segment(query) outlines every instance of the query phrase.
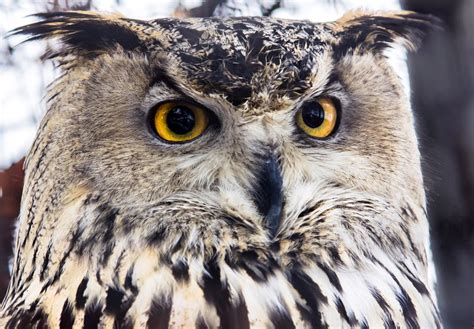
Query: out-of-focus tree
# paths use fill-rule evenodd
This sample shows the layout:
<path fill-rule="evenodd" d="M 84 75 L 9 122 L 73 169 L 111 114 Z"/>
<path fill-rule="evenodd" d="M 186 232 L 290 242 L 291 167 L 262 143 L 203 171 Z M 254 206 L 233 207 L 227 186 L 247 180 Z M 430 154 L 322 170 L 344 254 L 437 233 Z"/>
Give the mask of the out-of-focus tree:
<path fill-rule="evenodd" d="M 423 167 L 427 185 L 428 207 L 431 229 L 431 236 L 439 283 L 439 302 L 446 327 L 452 328 L 474 328 L 474 286 L 473 282 L 474 264 L 474 0 L 404 0 L 403 5 L 408 9 L 426 13 L 431 13 L 441 18 L 445 24 L 444 30 L 432 34 L 419 52 L 409 57 L 409 64 L 414 106 L 418 121 L 418 129 L 424 162 Z"/>
<path fill-rule="evenodd" d="M 9 278 L 9 270 L 8 266 L 12 248 L 12 237 L 11 233 L 13 229 L 13 223 L 19 213 L 21 196 L 23 183 L 23 161 L 19 161 L 4 172 L 0 172 L 0 299 L 2 298 L 6 290 Z"/>

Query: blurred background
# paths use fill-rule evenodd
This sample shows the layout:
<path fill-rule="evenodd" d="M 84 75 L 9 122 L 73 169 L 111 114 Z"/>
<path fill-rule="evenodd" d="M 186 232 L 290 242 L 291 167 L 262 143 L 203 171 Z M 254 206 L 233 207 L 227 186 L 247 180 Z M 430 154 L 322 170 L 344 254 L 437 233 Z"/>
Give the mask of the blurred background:
<path fill-rule="evenodd" d="M 170 16 L 262 15 L 318 21 L 334 20 L 348 9 L 361 7 L 373 9 L 407 9 L 436 15 L 444 21 L 446 29 L 430 34 L 417 54 L 395 53 L 393 62 L 411 95 L 416 117 L 426 183 L 433 252 L 438 274 L 438 299 L 446 328 L 474 328 L 474 231 L 474 0 L 182 0 L 134 0 L 91 0 L 87 1 L 67 0 L 0 0 L 0 301 L 8 284 L 12 237 L 19 208 L 23 178 L 22 161 L 34 137 L 37 126 L 45 110 L 43 97 L 46 87 L 59 73 L 52 62 L 42 60 L 42 55 L 49 46 L 47 42 L 26 44 L 13 48 L 21 41 L 14 38 L 4 39 L 5 32 L 34 20 L 30 15 L 37 12 L 71 9 L 88 9 L 119 13 L 132 18 L 147 19 Z"/>

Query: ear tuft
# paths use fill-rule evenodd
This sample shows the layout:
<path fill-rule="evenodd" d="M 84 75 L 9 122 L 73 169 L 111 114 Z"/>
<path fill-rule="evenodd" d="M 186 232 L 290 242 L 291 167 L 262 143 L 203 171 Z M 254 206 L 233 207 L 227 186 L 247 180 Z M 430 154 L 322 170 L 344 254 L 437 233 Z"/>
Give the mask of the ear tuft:
<path fill-rule="evenodd" d="M 132 22 L 118 15 L 105 15 L 87 11 L 70 11 L 64 12 L 41 13 L 33 15 L 43 20 L 38 22 L 17 28 L 11 31 L 8 35 L 31 35 L 24 42 L 41 39 L 58 38 L 64 46 L 59 50 L 48 57 L 58 57 L 73 53 L 77 55 L 92 56 L 112 48 L 119 46 L 126 50 L 132 50 L 141 47 L 141 41 L 138 34 L 139 31 L 134 30 Z M 134 21 L 135 25 L 139 24 L 146 22 Z"/>
<path fill-rule="evenodd" d="M 358 10 L 354 11 L 350 11 L 338 20 L 330 24 L 331 28 L 336 32 L 336 40 L 335 48 L 336 56 L 341 57 L 350 52 L 382 52 L 383 50 L 396 44 L 400 44 L 410 51 L 415 51 L 420 45 L 422 40 L 430 31 L 442 28 L 441 20 L 434 16 L 409 11 L 387 12 L 368 12 Z"/>

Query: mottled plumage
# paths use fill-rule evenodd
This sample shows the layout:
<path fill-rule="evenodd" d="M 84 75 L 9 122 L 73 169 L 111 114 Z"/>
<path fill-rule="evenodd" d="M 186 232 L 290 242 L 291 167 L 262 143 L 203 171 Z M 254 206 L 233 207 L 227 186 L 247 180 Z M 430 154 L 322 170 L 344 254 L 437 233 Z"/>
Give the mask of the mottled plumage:
<path fill-rule="evenodd" d="M 157 19 L 149 22 L 87 12 L 50 13 L 38 15 L 44 20 L 18 29 L 14 33 L 31 35 L 31 39 L 57 37 L 62 43 L 49 54 L 61 64 L 64 73 L 48 92 L 48 108 L 26 163 L 26 176 L 10 286 L 0 311 L 0 325 L 10 328 L 38 327 L 65 328 L 192 328 L 342 328 L 432 328 L 441 326 L 436 301 L 419 153 L 409 101 L 383 50 L 397 43 L 412 49 L 437 20 L 411 12 L 373 13 L 355 11 L 330 24 L 262 18 Z M 149 131 L 149 111 L 157 103 L 181 98 L 208 108 L 215 117 L 202 136 L 188 143 L 168 144 Z M 336 100 L 341 114 L 335 134 L 325 139 L 311 139 L 295 126 L 295 112 L 306 102 L 323 95 Z"/>

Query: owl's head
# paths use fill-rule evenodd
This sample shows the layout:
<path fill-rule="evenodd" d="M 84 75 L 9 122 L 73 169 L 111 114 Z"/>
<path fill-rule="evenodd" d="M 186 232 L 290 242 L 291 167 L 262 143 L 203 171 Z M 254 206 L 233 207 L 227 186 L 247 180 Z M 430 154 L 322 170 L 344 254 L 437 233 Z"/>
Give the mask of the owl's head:
<path fill-rule="evenodd" d="M 263 18 L 158 19 L 151 22 L 86 12 L 40 14 L 44 20 L 18 29 L 17 33 L 32 35 L 32 39 L 56 37 L 62 42 L 49 53 L 61 64 L 64 73 L 49 91 L 49 107 L 28 160 L 24 212 L 28 210 L 28 200 L 37 197 L 34 184 L 41 180 L 43 197 L 49 205 L 46 217 L 63 236 L 79 224 L 89 246 L 99 244 L 103 236 L 114 238 L 135 236 L 137 240 L 150 244 L 168 239 L 167 254 L 194 252 L 212 254 L 217 250 L 246 250 L 252 247 L 278 252 L 290 264 L 295 254 L 300 259 L 339 259 L 345 254 L 356 260 L 359 255 L 353 250 L 370 250 L 375 242 L 392 251 L 425 241 L 411 241 L 409 227 L 424 215 L 424 197 L 419 155 L 410 105 L 397 72 L 388 62 L 385 50 L 397 44 L 413 50 L 434 21 L 433 17 L 407 12 L 371 13 L 354 11 L 334 22 L 320 23 Z M 81 205 L 97 204 L 92 213 L 65 215 L 78 199 Z M 28 241 L 26 225 L 20 232 L 20 240 Z"/>
<path fill-rule="evenodd" d="M 17 29 L 15 33 L 31 35 L 31 39 L 56 38 L 61 42 L 48 52 L 62 67 L 63 73 L 50 89 L 46 113 L 26 162 L 26 176 L 9 293 L 0 307 L 0 327 L 29 327 L 47 321 L 52 328 L 84 324 L 85 327 L 156 327 L 165 322 L 177 327 L 297 327 L 440 327 L 429 267 L 428 223 L 413 116 L 399 76 L 386 57 L 386 49 L 397 44 L 412 50 L 436 20 L 413 12 L 369 13 L 356 11 L 328 24 L 265 18 L 162 19 L 142 21 L 86 12 L 40 14 L 42 21 Z"/>

